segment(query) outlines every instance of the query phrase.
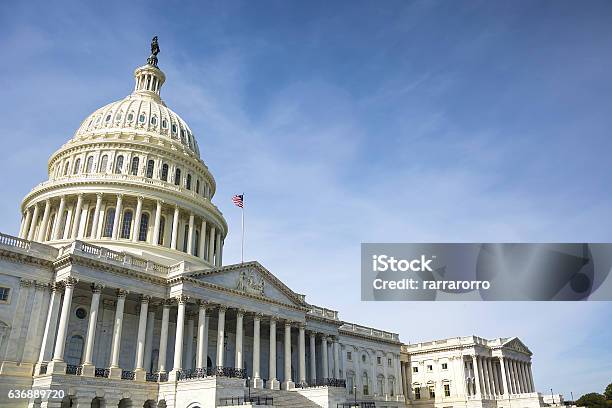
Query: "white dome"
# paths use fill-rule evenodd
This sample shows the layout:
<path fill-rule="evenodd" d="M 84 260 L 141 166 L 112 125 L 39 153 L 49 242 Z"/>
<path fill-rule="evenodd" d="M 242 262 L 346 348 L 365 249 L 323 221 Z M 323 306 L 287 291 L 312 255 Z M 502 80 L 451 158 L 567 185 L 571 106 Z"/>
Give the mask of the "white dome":
<path fill-rule="evenodd" d="M 185 121 L 165 105 L 158 94 L 166 76 L 156 67 L 146 65 L 135 70 L 136 86 L 134 92 L 125 98 L 111 103 L 96 110 L 85 119 L 75 134 L 71 142 L 96 138 L 99 134 L 112 132 L 133 133 L 168 139 L 179 143 L 189 152 L 194 154 L 199 158 L 200 154 L 196 139 Z"/>

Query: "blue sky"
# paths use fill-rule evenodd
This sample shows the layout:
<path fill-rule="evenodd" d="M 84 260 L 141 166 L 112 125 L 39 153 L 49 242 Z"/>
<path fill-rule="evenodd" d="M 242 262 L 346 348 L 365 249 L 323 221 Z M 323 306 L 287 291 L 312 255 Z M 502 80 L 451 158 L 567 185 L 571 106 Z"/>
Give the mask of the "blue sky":
<path fill-rule="evenodd" d="M 360 242 L 487 241 L 612 241 L 612 174 L 610 162 L 612 118 L 612 2 L 600 1 L 439 1 L 388 1 L 382 2 L 170 2 L 4 2 L 0 5 L 1 173 L 0 232 L 17 233 L 19 200 L 35 185 L 46 178 L 46 161 L 51 153 L 70 138 L 82 120 L 97 107 L 127 95 L 133 87 L 132 70 L 146 61 L 151 36 L 160 36 L 159 66 L 168 75 L 161 97 L 186 120 L 198 138 L 203 158 L 218 179 L 216 202 L 230 223 L 225 262 L 240 260 L 240 213 L 231 204 L 230 195 L 245 191 L 247 230 L 246 258 L 258 260 L 296 291 L 307 294 L 308 301 L 340 310 L 343 319 L 398 332 L 406 342 L 474 334 L 485 337 L 518 336 L 534 351 L 534 373 L 537 390 L 579 394 L 603 389 L 612 379 L 612 303 L 360 303 L 359 254 Z"/>

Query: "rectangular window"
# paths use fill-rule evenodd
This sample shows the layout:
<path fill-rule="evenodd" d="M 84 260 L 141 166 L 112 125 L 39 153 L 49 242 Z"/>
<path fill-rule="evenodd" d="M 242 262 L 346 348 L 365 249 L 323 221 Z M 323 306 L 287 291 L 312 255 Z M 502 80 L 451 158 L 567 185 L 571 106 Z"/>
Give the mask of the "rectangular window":
<path fill-rule="evenodd" d="M 450 385 L 448 384 L 444 384 L 444 394 L 446 397 L 450 397 Z"/>
<path fill-rule="evenodd" d="M 413 373 L 418 373 L 418 366 L 417 368 L 416 366 L 412 368 Z"/>
<path fill-rule="evenodd" d="M 381 357 L 377 357 L 377 364 L 380 365 L 381 365 Z"/>
<path fill-rule="evenodd" d="M 352 360 L 352 352 L 348 351 L 347 352 L 347 360 L 350 361 Z"/>
<path fill-rule="evenodd" d="M 6 287 L 0 287 L 0 302 L 8 302 L 10 292 L 10 288 Z"/>
<path fill-rule="evenodd" d="M 392 367 L 392 359 L 389 358 L 388 361 L 388 367 Z"/>
<path fill-rule="evenodd" d="M 447 367 L 447 363 L 442 363 L 442 368 L 443 370 L 447 370 L 448 366 Z"/>
<path fill-rule="evenodd" d="M 433 371 L 433 366 L 431 365 L 427 365 L 427 371 Z"/>
<path fill-rule="evenodd" d="M 429 396 L 431 399 L 435 399 L 435 389 L 433 385 L 428 387 L 429 392 Z"/>
<path fill-rule="evenodd" d="M 414 395 L 416 400 L 420 400 L 421 397 L 420 392 L 420 388 L 418 387 L 414 389 Z"/>

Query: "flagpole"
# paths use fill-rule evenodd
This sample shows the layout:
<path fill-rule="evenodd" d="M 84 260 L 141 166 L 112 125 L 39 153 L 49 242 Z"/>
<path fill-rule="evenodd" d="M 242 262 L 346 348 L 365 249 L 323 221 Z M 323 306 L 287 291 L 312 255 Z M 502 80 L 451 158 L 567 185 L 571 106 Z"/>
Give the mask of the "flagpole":
<path fill-rule="evenodd" d="M 241 226 L 242 233 L 241 242 L 241 263 L 244 263 L 244 191 L 243 193 L 242 200 L 242 204 L 241 211 L 242 209 Z"/>

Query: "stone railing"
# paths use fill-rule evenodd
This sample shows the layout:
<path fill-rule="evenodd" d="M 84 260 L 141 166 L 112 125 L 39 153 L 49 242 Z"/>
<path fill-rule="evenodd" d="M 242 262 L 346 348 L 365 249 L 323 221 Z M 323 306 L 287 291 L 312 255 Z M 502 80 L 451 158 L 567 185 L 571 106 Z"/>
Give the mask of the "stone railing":
<path fill-rule="evenodd" d="M 57 257 L 58 251 L 56 248 L 36 242 L 27 240 L 6 234 L 0 233 L 0 247 L 4 247 L 8 249 L 16 250 L 23 253 L 23 252 L 41 257 L 48 260 L 52 260 Z"/>
<path fill-rule="evenodd" d="M 215 376 L 233 378 L 239 378 L 243 379 L 246 378 L 246 369 L 241 369 L 230 367 L 215 367 L 213 368 L 199 368 L 187 370 L 182 370 L 178 372 L 177 378 L 179 381 L 202 378 L 210 377 Z"/>
<path fill-rule="evenodd" d="M 311 305 L 311 308 L 308 312 L 309 315 L 335 320 L 339 320 L 339 316 L 338 311 L 333 310 L 317 306 Z"/>
<path fill-rule="evenodd" d="M 326 378 L 320 379 L 318 377 L 314 383 L 296 383 L 294 388 L 302 388 L 325 387 L 329 387 L 346 388 L 346 380 L 342 379 L 332 378 Z"/>
<path fill-rule="evenodd" d="M 388 332 L 372 328 L 358 325 L 350 323 L 346 323 L 340 327 L 340 330 L 347 332 L 350 332 L 361 335 L 394 341 L 399 341 L 399 334 L 395 333 Z"/>
<path fill-rule="evenodd" d="M 476 336 L 463 336 L 465 337 L 460 337 L 444 339 L 410 344 L 405 344 L 401 346 L 402 351 L 408 353 L 417 351 L 448 347 L 465 346 L 475 345 L 491 346 L 492 341 Z"/>
<path fill-rule="evenodd" d="M 115 263 L 121 266 L 153 274 L 162 277 L 167 277 L 170 267 L 163 265 L 123 252 L 119 252 L 80 241 L 74 241 L 73 243 L 60 249 L 60 256 L 70 253 L 75 254 L 79 254 L 89 258 L 94 258 Z"/>

